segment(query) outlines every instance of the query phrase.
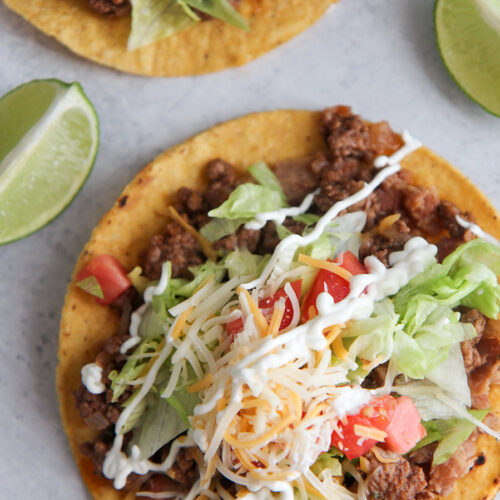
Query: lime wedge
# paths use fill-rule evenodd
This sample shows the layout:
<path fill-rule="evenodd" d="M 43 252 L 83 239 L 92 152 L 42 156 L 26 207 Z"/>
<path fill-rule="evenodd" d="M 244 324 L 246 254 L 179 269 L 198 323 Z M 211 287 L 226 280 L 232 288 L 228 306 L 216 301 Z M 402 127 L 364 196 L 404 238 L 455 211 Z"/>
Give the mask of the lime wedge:
<path fill-rule="evenodd" d="M 62 212 L 75 196 L 90 173 L 96 156 L 99 139 L 99 129 L 97 115 L 79 83 L 67 84 L 57 80 L 34 80 L 16 88 L 0 99 L 0 245 L 26 236 L 44 226 Z"/>
<path fill-rule="evenodd" d="M 500 0 L 436 0 L 434 15 L 437 43 L 444 63 L 451 75 L 466 94 L 490 113 L 500 116 Z"/>

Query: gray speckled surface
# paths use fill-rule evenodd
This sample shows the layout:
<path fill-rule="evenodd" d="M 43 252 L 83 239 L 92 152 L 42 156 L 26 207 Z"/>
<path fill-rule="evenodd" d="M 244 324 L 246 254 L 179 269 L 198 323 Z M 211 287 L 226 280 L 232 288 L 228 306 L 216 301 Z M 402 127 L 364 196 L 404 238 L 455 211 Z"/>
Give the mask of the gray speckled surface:
<path fill-rule="evenodd" d="M 101 147 L 93 173 L 77 198 L 59 218 L 32 237 L 0 248 L 0 360 L 0 498 L 16 499 L 37 498 L 88 498 L 70 454 L 59 419 L 54 383 L 59 315 L 67 283 L 77 257 L 93 226 L 136 172 L 162 150 L 214 124 L 249 112 L 279 108 L 318 108 L 337 103 L 348 103 L 370 120 L 388 119 L 396 129 L 407 128 L 416 136 L 463 171 L 500 207 L 500 120 L 489 115 L 463 95 L 443 68 L 434 41 L 431 0 L 344 0 L 311 29 L 279 49 L 242 68 L 196 78 L 150 79 L 126 75 L 87 62 L 36 30 L 1 4 L 0 9 L 0 95 L 27 79 L 50 77 L 80 81 L 95 105 L 101 120 Z"/>

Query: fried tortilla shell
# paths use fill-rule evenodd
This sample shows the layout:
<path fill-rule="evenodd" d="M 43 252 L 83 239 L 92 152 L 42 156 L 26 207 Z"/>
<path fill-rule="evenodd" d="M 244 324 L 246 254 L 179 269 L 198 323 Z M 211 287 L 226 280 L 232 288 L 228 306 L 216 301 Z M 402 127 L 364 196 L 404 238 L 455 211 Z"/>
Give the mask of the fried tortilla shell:
<path fill-rule="evenodd" d="M 130 17 L 110 18 L 93 12 L 88 6 L 87 0 L 3 0 L 7 6 L 21 15 L 40 30 L 57 39 L 75 53 L 99 63 L 122 71 L 150 76 L 179 76 L 203 74 L 221 70 L 229 67 L 243 65 L 283 43 L 315 23 L 336 0 L 242 0 L 240 10 L 250 26 L 249 33 L 217 20 L 201 22 L 168 38 L 132 51 L 127 51 L 127 41 L 130 31 Z"/>
<path fill-rule="evenodd" d="M 113 254 L 128 270 L 139 264 L 140 255 L 147 249 L 151 236 L 160 232 L 168 219 L 166 207 L 178 188 L 185 186 L 196 189 L 203 188 L 202 171 L 208 160 L 219 157 L 231 163 L 241 171 L 254 162 L 263 161 L 271 165 L 282 160 L 307 156 L 327 148 L 319 131 L 320 112 L 287 110 L 249 115 L 214 127 L 163 153 L 141 171 L 124 190 L 112 209 L 102 218 L 80 256 L 66 298 L 61 321 L 57 383 L 62 419 L 71 447 L 82 475 L 94 498 L 101 500 L 128 499 L 126 493 L 114 490 L 110 482 L 94 474 L 94 467 L 90 460 L 81 454 L 79 446 L 82 442 L 95 439 L 95 435 L 80 418 L 73 395 L 80 383 L 80 370 L 83 365 L 93 361 L 103 340 L 115 334 L 118 328 L 119 318 L 109 307 L 102 307 L 90 296 L 75 286 L 75 274 L 93 257 L 102 254 Z M 451 201 L 463 210 L 472 212 L 483 229 L 500 239 L 500 226 L 497 212 L 483 193 L 451 165 L 423 146 L 404 159 L 403 166 L 413 172 L 417 184 L 436 187 L 441 199 Z M 482 435 L 477 442 L 478 452 L 482 452 L 486 458 L 485 464 L 475 468 L 465 477 L 457 482 L 450 498 L 476 500 L 494 497 L 500 472 L 500 443 L 490 436 Z M 500 387 L 496 386 L 490 394 L 493 409 L 500 417 Z M 494 321 L 492 325 L 496 335 L 500 335 L 499 321 Z"/>

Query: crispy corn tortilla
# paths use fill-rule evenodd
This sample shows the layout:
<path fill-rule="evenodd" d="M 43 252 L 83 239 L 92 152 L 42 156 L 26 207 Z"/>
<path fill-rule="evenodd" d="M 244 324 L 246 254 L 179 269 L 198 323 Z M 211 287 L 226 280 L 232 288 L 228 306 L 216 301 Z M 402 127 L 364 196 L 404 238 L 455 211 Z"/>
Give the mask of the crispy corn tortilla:
<path fill-rule="evenodd" d="M 201 22 L 168 38 L 133 51 L 126 51 L 127 41 L 130 31 L 130 16 L 119 18 L 109 18 L 95 13 L 88 7 L 87 0 L 4 0 L 4 3 L 46 34 L 53 36 L 75 53 L 99 63 L 122 71 L 150 76 L 179 76 L 203 74 L 245 64 L 288 40 L 317 21 L 336 0 L 242 0 L 240 11 L 250 25 L 250 31 L 246 32 L 216 20 Z"/>
<path fill-rule="evenodd" d="M 128 499 L 125 493 L 114 490 L 110 482 L 94 474 L 92 462 L 80 453 L 79 444 L 94 439 L 95 433 L 86 427 L 75 406 L 73 393 L 80 384 L 80 370 L 83 365 L 94 360 L 102 341 L 117 331 L 119 319 L 112 309 L 100 306 L 91 296 L 74 286 L 74 276 L 92 257 L 102 254 L 112 254 L 129 270 L 139 263 L 140 254 L 148 247 L 150 237 L 161 231 L 167 221 L 166 208 L 171 198 L 182 185 L 197 189 L 203 188 L 202 171 L 208 161 L 217 157 L 225 159 L 241 171 L 254 162 L 263 161 L 271 165 L 282 160 L 307 156 L 325 148 L 319 129 L 320 113 L 291 110 L 254 114 L 219 125 L 163 153 L 141 171 L 125 189 L 114 206 L 102 219 L 93 232 L 78 261 L 66 298 L 61 321 L 57 386 L 63 423 L 81 473 L 95 499 Z M 452 166 L 423 146 L 403 161 L 403 167 L 413 171 L 417 184 L 436 187 L 442 199 L 452 201 L 462 209 L 471 211 L 485 230 L 500 239 L 500 226 L 497 212 L 482 192 Z M 500 477 L 500 444 L 490 437 L 482 435 L 476 445 L 486 458 L 486 464 L 475 468 L 464 478 L 457 483 L 450 498 L 473 500 L 493 498 L 497 489 L 496 478 Z M 500 417 L 500 386 L 491 393 L 492 406 Z M 500 321 L 492 322 L 496 335 L 500 335 Z"/>

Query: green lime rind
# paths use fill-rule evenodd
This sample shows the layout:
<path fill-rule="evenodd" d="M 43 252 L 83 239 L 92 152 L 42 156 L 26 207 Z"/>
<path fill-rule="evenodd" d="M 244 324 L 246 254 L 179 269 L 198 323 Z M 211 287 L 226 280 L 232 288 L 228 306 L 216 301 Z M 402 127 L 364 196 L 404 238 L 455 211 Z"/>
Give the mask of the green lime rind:
<path fill-rule="evenodd" d="M 99 124 L 96 112 L 78 82 L 69 84 L 53 79 L 49 80 L 34 80 L 18 87 L 0 99 L 0 129 L 9 131 L 9 138 L 0 142 L 0 245 L 12 242 L 30 235 L 48 224 L 64 211 L 79 192 L 91 172 L 97 155 L 99 142 Z M 18 120 L 12 120 L 11 116 L 17 116 Z"/>
<path fill-rule="evenodd" d="M 473 0 L 436 0 L 434 7 L 434 21 L 437 43 L 441 58 L 447 70 L 457 84 L 468 97 L 479 105 L 486 111 L 495 116 L 500 117 L 500 35 L 485 20 Z"/>

